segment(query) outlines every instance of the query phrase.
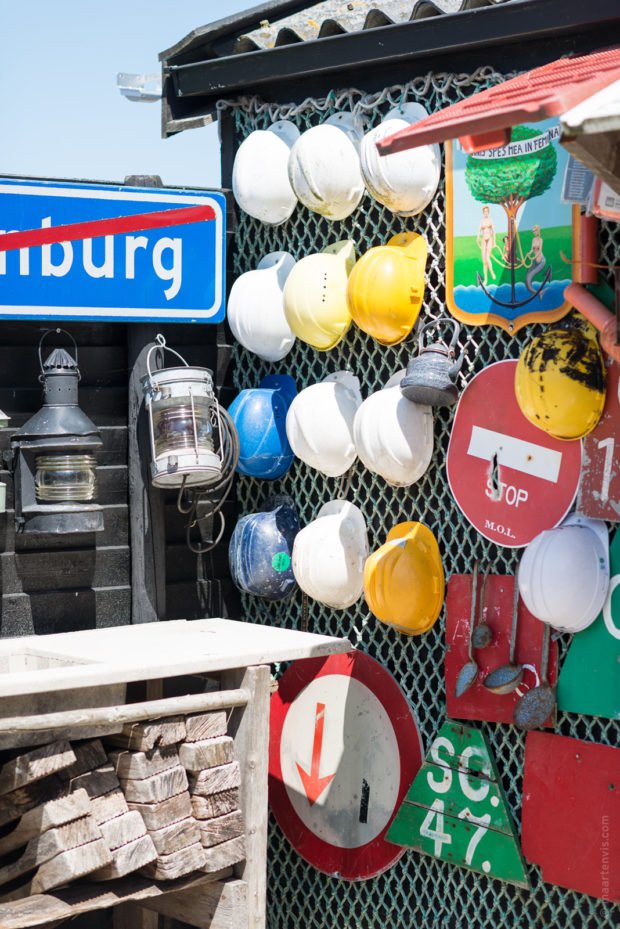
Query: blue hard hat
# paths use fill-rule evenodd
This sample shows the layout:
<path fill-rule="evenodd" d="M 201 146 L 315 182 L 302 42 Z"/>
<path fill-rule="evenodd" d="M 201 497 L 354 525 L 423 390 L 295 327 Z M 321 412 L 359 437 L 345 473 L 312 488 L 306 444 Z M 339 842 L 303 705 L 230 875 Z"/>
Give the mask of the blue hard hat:
<path fill-rule="evenodd" d="M 286 414 L 296 394 L 295 380 L 290 375 L 269 375 L 262 379 L 258 387 L 242 390 L 232 403 L 228 410 L 239 435 L 240 453 L 237 469 L 239 473 L 270 480 L 278 479 L 289 469 L 294 459 L 294 454 L 289 444 L 286 433 Z"/>
<path fill-rule="evenodd" d="M 294 540 L 300 529 L 299 519 L 293 499 L 286 495 L 275 495 L 267 499 L 259 511 L 242 517 L 235 527 L 229 545 L 229 564 L 233 582 L 240 590 L 274 601 L 285 599 L 295 590 L 296 584 L 292 569 L 292 552 Z"/>

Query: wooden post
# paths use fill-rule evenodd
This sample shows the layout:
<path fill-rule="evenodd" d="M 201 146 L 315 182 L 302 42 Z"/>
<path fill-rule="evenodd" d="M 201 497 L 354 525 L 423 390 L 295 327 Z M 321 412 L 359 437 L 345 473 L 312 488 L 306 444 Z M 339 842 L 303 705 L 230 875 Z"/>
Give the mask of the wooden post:
<path fill-rule="evenodd" d="M 241 766 L 241 806 L 244 818 L 246 839 L 246 861 L 234 866 L 235 876 L 241 878 L 247 883 L 248 899 L 248 929 L 266 929 L 266 867 L 268 816 L 267 792 L 268 773 L 269 703 L 269 666 L 262 665 L 222 672 L 221 686 L 226 689 L 241 687 L 251 695 L 246 707 L 234 710 L 229 723 L 229 734 L 235 738 L 235 756 Z"/>
<path fill-rule="evenodd" d="M 131 559 L 132 624 L 166 619 L 165 554 L 165 527 L 163 494 L 152 485 L 149 468 L 150 446 L 146 416 L 144 412 L 141 379 L 146 373 L 146 357 L 149 345 L 153 342 L 161 326 L 154 323 L 129 323 L 128 328 L 128 362 L 130 373 L 128 396 L 128 482 Z M 126 186 L 163 187 L 161 177 L 154 175 L 125 177 Z"/>

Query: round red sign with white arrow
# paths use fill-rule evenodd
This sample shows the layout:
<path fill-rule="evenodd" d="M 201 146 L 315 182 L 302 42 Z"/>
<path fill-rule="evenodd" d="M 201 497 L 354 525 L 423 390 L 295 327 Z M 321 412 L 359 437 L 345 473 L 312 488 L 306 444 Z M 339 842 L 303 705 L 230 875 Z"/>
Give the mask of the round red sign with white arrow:
<path fill-rule="evenodd" d="M 514 387 L 516 360 L 506 360 L 487 366 L 471 380 L 462 394 L 456 410 L 447 457 L 447 477 L 456 502 L 468 521 L 486 538 L 506 547 L 523 547 L 542 531 L 557 526 L 568 512 L 575 498 L 579 484 L 582 458 L 581 441 L 560 441 L 530 423 L 521 412 L 516 399 Z"/>
<path fill-rule="evenodd" d="M 297 661 L 285 672 L 271 701 L 269 765 L 269 800 L 278 824 L 297 852 L 308 862 L 325 873 L 352 881 L 375 877 L 399 859 L 405 849 L 386 841 L 385 834 L 420 766 L 424 756 L 419 730 L 408 702 L 392 676 L 380 664 L 361 652 L 353 651 L 347 654 Z"/>

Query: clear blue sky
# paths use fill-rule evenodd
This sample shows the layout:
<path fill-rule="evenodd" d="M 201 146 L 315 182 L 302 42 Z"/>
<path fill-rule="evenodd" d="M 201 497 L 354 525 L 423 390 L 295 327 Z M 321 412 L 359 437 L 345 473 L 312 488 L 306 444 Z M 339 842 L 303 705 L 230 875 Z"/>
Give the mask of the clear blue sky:
<path fill-rule="evenodd" d="M 159 70 L 158 54 L 196 28 L 256 4 L 249 0 L 109 0 L 95 4 L 77 0 L 0 0 L 2 117 L 0 140 L 0 174 L 119 181 L 129 174 L 159 174 L 165 185 L 216 187 L 220 184 L 219 149 L 216 126 L 190 130 L 163 141 L 160 132 L 161 103 L 131 102 L 122 97 L 116 85 L 117 72 L 151 73 Z"/>

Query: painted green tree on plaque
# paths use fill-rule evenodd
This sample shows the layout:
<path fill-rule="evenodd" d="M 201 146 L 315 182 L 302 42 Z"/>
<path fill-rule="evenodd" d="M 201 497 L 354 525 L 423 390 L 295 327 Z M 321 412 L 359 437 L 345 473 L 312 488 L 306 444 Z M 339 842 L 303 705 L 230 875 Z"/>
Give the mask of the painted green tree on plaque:
<path fill-rule="evenodd" d="M 516 218 L 520 208 L 526 201 L 542 195 L 550 188 L 557 170 L 557 156 L 554 145 L 550 143 L 537 151 L 517 156 L 493 159 L 477 158 L 472 154 L 468 157 L 465 169 L 465 180 L 474 199 L 486 204 L 496 204 L 502 206 L 507 215 L 508 239 L 508 254 L 513 255 L 513 234 L 516 227 Z M 541 135 L 540 131 L 524 126 L 516 126 L 512 128 L 511 142 L 527 141 Z"/>

